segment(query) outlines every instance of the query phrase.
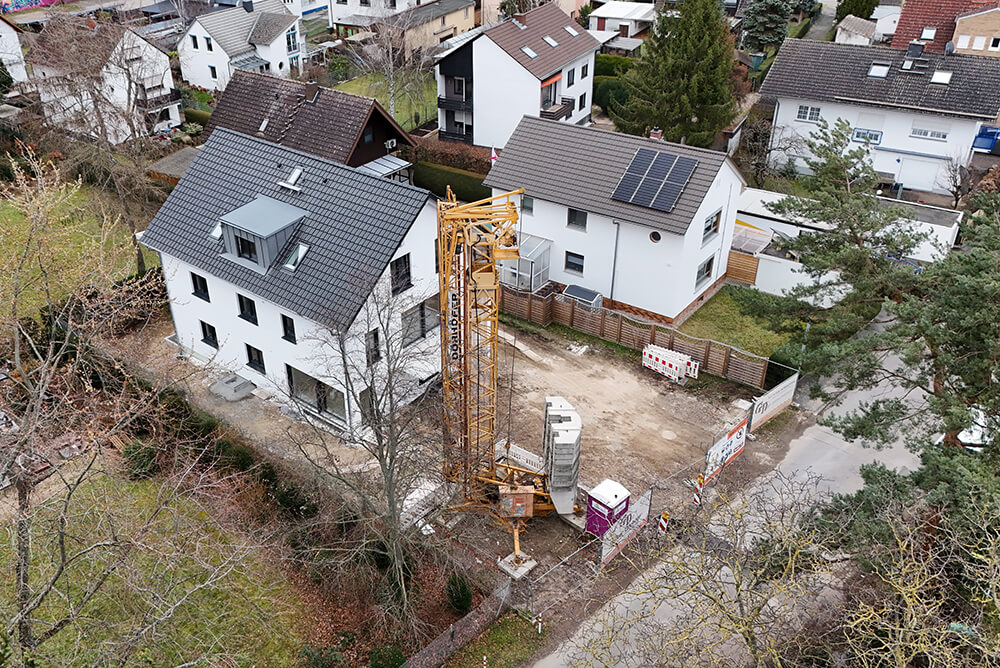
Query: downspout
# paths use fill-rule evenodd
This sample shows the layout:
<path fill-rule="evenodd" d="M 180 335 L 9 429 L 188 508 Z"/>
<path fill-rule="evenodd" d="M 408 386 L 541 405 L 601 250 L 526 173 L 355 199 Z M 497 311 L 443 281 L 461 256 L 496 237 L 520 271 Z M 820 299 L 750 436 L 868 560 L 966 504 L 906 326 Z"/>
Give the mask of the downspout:
<path fill-rule="evenodd" d="M 612 220 L 616 230 L 615 237 L 611 281 L 609 299 L 614 299 L 614 291 L 616 271 L 617 261 L 618 241 L 619 237 L 620 225 L 618 221 Z"/>

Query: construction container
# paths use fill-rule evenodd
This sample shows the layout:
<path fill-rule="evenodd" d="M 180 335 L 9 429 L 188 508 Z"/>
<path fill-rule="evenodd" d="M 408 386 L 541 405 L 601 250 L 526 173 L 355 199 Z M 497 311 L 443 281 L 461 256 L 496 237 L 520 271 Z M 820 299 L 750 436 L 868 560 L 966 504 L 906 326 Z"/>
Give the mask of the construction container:
<path fill-rule="evenodd" d="M 586 531 L 600 538 L 608 529 L 629 510 L 629 491 L 622 485 L 616 481 L 606 479 L 588 492 L 588 501 Z"/>

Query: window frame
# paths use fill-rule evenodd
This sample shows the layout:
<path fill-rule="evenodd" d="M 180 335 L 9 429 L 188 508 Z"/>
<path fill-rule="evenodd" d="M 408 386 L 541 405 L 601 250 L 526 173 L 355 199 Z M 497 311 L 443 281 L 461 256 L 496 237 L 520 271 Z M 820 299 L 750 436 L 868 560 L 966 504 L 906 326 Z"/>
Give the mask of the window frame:
<path fill-rule="evenodd" d="M 395 259 L 390 262 L 390 276 L 391 294 L 394 296 L 400 294 L 413 287 L 412 278 L 412 267 L 409 252 Z M 405 275 L 401 267 L 405 266 Z"/>
<path fill-rule="evenodd" d="M 380 361 L 382 356 L 381 352 L 380 329 L 376 327 L 365 334 L 365 345 L 366 363 L 368 367 L 372 367 Z"/>
<path fill-rule="evenodd" d="M 585 110 L 587 101 L 586 98 L 588 93 L 583 93 L 579 96 L 578 103 L 580 111 Z"/>
<path fill-rule="evenodd" d="M 911 129 L 910 136 L 912 137 L 937 141 L 947 141 L 951 130 L 939 130 L 928 128 L 924 128 L 913 126 Z"/>
<path fill-rule="evenodd" d="M 237 294 L 239 313 L 239 318 L 248 322 L 254 325 L 258 325 L 258 316 L 256 308 L 255 300 L 239 293 Z M 248 303 L 249 309 L 245 308 Z"/>
<path fill-rule="evenodd" d="M 201 341 L 207 345 L 218 350 L 219 346 L 218 336 L 216 328 L 212 325 L 204 321 L 200 321 L 199 320 L 202 332 L 202 337 Z"/>
<path fill-rule="evenodd" d="M 796 120 L 801 122 L 818 123 L 821 117 L 821 108 L 808 105 L 799 105 L 796 114 Z M 803 114 L 803 109 L 806 112 Z"/>
<path fill-rule="evenodd" d="M 211 78 L 217 80 L 218 78 L 217 68 L 213 65 L 209 65 L 208 67 L 209 69 L 209 73 Z"/>
<path fill-rule="evenodd" d="M 567 207 L 567 221 L 566 226 L 569 228 L 585 232 L 587 231 L 587 223 L 588 213 L 585 211 L 577 209 L 571 207 Z M 582 214 L 582 223 L 580 219 L 580 214 Z"/>
<path fill-rule="evenodd" d="M 211 36 L 204 36 L 203 39 L 205 43 L 207 52 L 213 52 L 214 50 Z"/>
<path fill-rule="evenodd" d="M 721 227 L 722 210 L 721 208 L 706 218 L 703 223 L 703 233 L 702 244 L 703 246 L 716 238 L 719 234 Z"/>
<path fill-rule="evenodd" d="M 564 271 L 577 275 L 582 276 L 584 275 L 585 261 L 585 255 L 566 250 L 564 257 Z M 571 256 L 574 263 L 576 262 L 576 258 L 579 258 L 579 269 L 570 266 L 571 260 Z"/>
<path fill-rule="evenodd" d="M 533 215 L 534 202 L 534 198 L 530 196 L 522 194 L 521 201 L 521 213 L 523 214 L 528 213 Z"/>
<path fill-rule="evenodd" d="M 421 301 L 411 308 L 401 312 L 402 345 L 406 347 L 424 339 L 440 325 L 440 318 L 439 305 L 440 297 L 439 293 Z M 417 327 L 408 327 L 407 318 L 414 317 L 415 313 Z"/>
<path fill-rule="evenodd" d="M 972 36 L 965 34 L 961 34 L 957 36 L 956 43 L 956 49 L 964 49 L 968 48 L 971 43 Z"/>
<path fill-rule="evenodd" d="M 990 38 L 990 41 L 987 47 L 989 51 L 1000 51 L 1000 36 L 994 36 Z"/>
<path fill-rule="evenodd" d="M 234 236 L 235 249 L 237 258 L 244 259 L 258 264 L 258 257 L 256 241 L 248 238 L 237 233 Z M 250 249 L 245 249 L 243 245 L 249 245 Z"/>
<path fill-rule="evenodd" d="M 191 34 L 193 35 L 190 35 L 193 50 L 199 50 L 198 42 L 198 38 L 197 35 Z"/>
<path fill-rule="evenodd" d="M 981 35 L 972 36 L 973 38 L 971 49 L 977 51 L 981 51 L 985 49 L 987 44 L 985 36 Z"/>
<path fill-rule="evenodd" d="M 712 276 L 714 272 L 714 266 L 715 256 L 714 254 L 698 265 L 696 272 L 695 281 L 695 288 L 699 289 L 711 281 Z M 707 265 L 707 271 L 702 276 L 702 271 Z"/>
<path fill-rule="evenodd" d="M 263 354 L 263 351 L 247 343 L 245 343 L 247 358 L 247 366 L 261 374 L 266 376 L 266 367 Z M 254 352 L 259 359 L 259 361 L 254 359 Z"/>
<path fill-rule="evenodd" d="M 576 73 L 575 68 L 570 68 L 567 72 L 566 77 L 567 81 L 566 86 L 569 87 L 574 85 L 576 81 Z"/>
<path fill-rule="evenodd" d="M 587 77 L 589 73 L 589 63 L 588 63 L 581 65 L 581 80 L 587 78 Z"/>
<path fill-rule="evenodd" d="M 207 279 L 203 276 L 194 272 L 190 272 L 192 280 L 192 295 L 197 297 L 207 302 L 211 302 Z M 198 285 L 199 281 L 204 284 L 204 292 L 201 292 Z"/>
<path fill-rule="evenodd" d="M 296 345 L 297 342 L 294 319 L 292 317 L 285 314 L 281 314 L 280 317 L 282 328 L 282 339 Z"/>

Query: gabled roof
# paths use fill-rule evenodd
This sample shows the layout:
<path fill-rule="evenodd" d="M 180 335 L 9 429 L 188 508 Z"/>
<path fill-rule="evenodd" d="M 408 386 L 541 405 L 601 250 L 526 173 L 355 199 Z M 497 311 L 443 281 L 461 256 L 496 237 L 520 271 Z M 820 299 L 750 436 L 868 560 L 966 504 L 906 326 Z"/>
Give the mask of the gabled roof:
<path fill-rule="evenodd" d="M 516 16 L 486 31 L 484 34 L 538 79 L 544 79 L 585 54 L 600 49 L 600 44 L 575 21 L 559 9 L 556 3 L 552 2 Z M 530 49 L 538 56 L 533 58 L 523 51 L 523 46 Z M 545 37 L 549 37 L 558 44 L 554 47 L 546 42 Z M 566 30 L 567 26 L 574 31 L 575 36 Z"/>
<path fill-rule="evenodd" d="M 984 0 L 905 0 L 898 25 L 892 41 L 892 48 L 906 48 L 911 41 L 920 40 L 926 45 L 926 50 L 943 54 L 946 43 L 952 39 L 954 31 L 956 17 L 961 13 L 988 5 Z M 935 28 L 936 32 L 933 40 L 921 40 L 921 34 L 925 28 Z"/>
<path fill-rule="evenodd" d="M 703 199 L 727 158 L 725 153 L 624 134 L 524 116 L 483 183 L 488 186 L 505 189 L 525 188 L 528 196 L 676 234 L 685 234 Z M 614 200 L 612 195 L 639 149 L 651 149 L 697 160 L 697 165 L 673 209 L 667 212 Z"/>
<path fill-rule="evenodd" d="M 429 198 L 429 192 L 405 184 L 370 175 L 327 160 L 220 128 L 211 136 L 143 234 L 142 243 L 152 249 L 178 259 L 294 313 L 325 325 L 344 328 L 350 325 Z M 261 195 L 307 212 L 265 275 L 222 256 L 223 241 L 210 235 L 221 217 L 257 199 Z M 294 244 L 305 244 L 309 248 L 294 272 L 284 269 L 281 264 Z M 303 169 L 296 192 L 277 185 L 296 167 Z"/>
<path fill-rule="evenodd" d="M 837 28 L 853 34 L 862 36 L 871 39 L 874 35 L 876 31 L 876 23 L 873 21 L 866 20 L 853 15 L 848 15 L 838 24 Z"/>
<path fill-rule="evenodd" d="M 202 15 L 196 19 L 212 38 L 215 44 L 222 49 L 231 57 L 253 48 L 249 39 L 262 14 L 296 18 L 285 7 L 281 0 L 254 0 L 252 6 L 254 11 L 248 12 L 242 5 Z M 273 25 L 270 18 L 266 22 L 269 28 Z"/>
<path fill-rule="evenodd" d="M 256 22 L 250 32 L 248 42 L 253 45 L 268 46 L 276 39 L 285 33 L 289 27 L 295 23 L 298 17 L 289 13 L 285 14 L 267 13 L 259 13 Z"/>
<path fill-rule="evenodd" d="M 420 26 L 468 7 L 474 7 L 476 0 L 433 0 L 385 17 L 379 21 L 388 25 L 397 26 L 405 30 L 416 26 Z"/>
<path fill-rule="evenodd" d="M 374 99 L 318 86 L 314 100 L 306 101 L 307 83 L 237 70 L 219 99 L 205 129 L 207 135 L 217 128 L 225 128 L 300 150 L 343 164 L 349 164 L 364 127 L 372 115 L 380 116 L 396 131 L 398 144 L 416 145 L 409 136 Z M 260 129 L 266 118 L 267 123 L 262 132 Z"/>
<path fill-rule="evenodd" d="M 956 17 L 956 21 L 995 11 L 1000 10 L 1000 2 L 993 1 L 995 2 L 990 2 L 981 7 L 974 8 L 964 12 L 959 13 Z"/>
<path fill-rule="evenodd" d="M 762 95 L 818 101 L 830 101 L 879 107 L 900 108 L 933 114 L 995 120 L 1000 110 L 1000 59 L 960 54 L 946 57 L 942 54 L 924 52 L 924 67 L 913 66 L 908 72 L 901 69 L 906 61 L 918 62 L 906 56 L 906 50 L 878 46 L 842 44 L 808 40 L 786 39 L 768 73 L 760 91 Z M 868 76 L 869 70 L 874 63 L 888 64 L 888 71 L 885 77 Z M 948 84 L 932 83 L 932 74 L 939 70 L 953 73 Z"/>

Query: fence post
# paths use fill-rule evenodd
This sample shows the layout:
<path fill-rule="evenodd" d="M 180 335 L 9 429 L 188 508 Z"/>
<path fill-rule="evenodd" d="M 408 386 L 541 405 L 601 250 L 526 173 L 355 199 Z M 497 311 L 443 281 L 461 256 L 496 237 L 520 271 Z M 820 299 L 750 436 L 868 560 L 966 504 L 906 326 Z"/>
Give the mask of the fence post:
<path fill-rule="evenodd" d="M 761 379 L 759 385 L 760 389 L 764 390 L 766 383 L 766 377 L 769 365 L 769 360 L 765 358 L 762 368 Z"/>
<path fill-rule="evenodd" d="M 532 313 L 532 300 L 533 298 L 532 293 L 529 292 L 527 295 L 527 307 L 526 320 L 533 322 Z"/>
<path fill-rule="evenodd" d="M 722 377 L 727 378 L 727 372 L 731 354 L 733 349 L 727 345 L 725 349 L 725 352 L 722 369 Z"/>
<path fill-rule="evenodd" d="M 569 304 L 570 302 L 569 325 L 568 325 L 571 329 L 575 328 L 574 326 L 575 304 L 576 300 L 570 297 Z"/>
<path fill-rule="evenodd" d="M 605 338 L 604 332 L 607 310 L 607 309 L 602 306 L 601 310 L 601 314 L 599 328 L 598 336 L 601 338 Z"/>
<path fill-rule="evenodd" d="M 616 337 L 616 342 L 620 345 L 622 344 L 621 337 L 622 333 L 623 317 L 621 313 L 619 313 L 618 316 L 617 332 Z"/>
<path fill-rule="evenodd" d="M 650 329 L 649 344 L 654 345 L 655 343 L 656 326 L 654 322 L 650 324 Z"/>

